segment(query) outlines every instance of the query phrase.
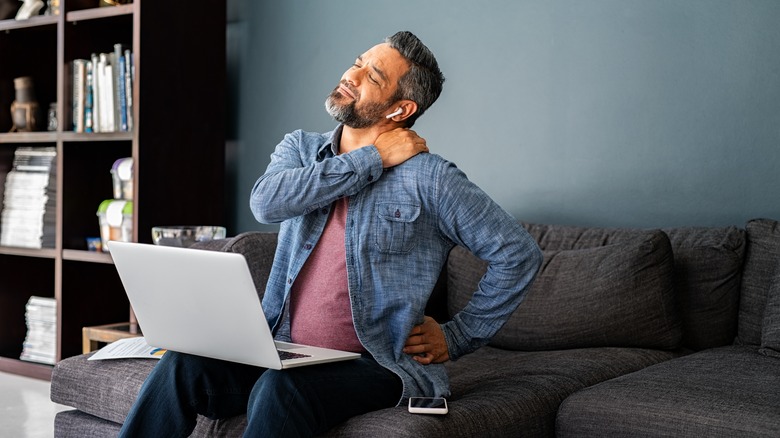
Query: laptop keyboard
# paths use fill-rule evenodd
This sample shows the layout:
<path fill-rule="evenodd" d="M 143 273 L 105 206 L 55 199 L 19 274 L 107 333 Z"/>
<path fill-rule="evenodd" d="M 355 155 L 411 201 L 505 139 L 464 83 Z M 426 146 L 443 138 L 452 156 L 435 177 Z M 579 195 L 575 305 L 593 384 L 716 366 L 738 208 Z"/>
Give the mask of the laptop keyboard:
<path fill-rule="evenodd" d="M 310 355 L 298 353 L 291 352 L 289 351 L 277 350 L 278 353 L 281 360 L 285 360 L 296 359 L 302 358 L 311 357 Z"/>

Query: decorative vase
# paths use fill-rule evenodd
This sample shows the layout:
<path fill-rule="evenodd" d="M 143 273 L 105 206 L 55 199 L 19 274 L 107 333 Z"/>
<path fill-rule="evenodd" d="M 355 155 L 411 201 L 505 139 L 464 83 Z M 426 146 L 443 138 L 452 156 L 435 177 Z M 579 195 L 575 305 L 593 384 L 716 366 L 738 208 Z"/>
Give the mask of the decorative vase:
<path fill-rule="evenodd" d="M 32 78 L 28 76 L 13 79 L 16 93 L 15 101 L 11 105 L 11 110 L 13 125 L 11 132 L 31 132 L 36 130 L 37 126 L 38 103 L 35 99 L 35 95 Z"/>

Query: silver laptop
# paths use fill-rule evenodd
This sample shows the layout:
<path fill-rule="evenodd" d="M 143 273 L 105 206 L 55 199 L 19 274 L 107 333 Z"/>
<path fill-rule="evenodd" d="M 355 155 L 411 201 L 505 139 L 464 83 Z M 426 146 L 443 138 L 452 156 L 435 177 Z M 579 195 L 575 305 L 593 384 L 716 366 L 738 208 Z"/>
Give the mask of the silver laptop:
<path fill-rule="evenodd" d="M 359 358 L 360 354 L 335 350 L 274 341 L 265 317 L 246 261 L 242 254 L 110 241 L 109 246 L 111 255 L 147 343 L 154 347 L 273 369 L 282 369 Z"/>

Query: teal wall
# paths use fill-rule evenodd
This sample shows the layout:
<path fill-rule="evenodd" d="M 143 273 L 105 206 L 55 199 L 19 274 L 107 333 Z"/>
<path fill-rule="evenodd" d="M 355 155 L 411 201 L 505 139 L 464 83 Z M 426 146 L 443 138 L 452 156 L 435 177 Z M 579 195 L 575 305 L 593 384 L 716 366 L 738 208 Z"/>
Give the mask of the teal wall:
<path fill-rule="evenodd" d="M 427 139 L 431 150 L 452 160 L 509 212 L 525 221 L 596 226 L 660 227 L 690 225 L 742 225 L 751 218 L 780 216 L 780 1 L 712 0 L 421 1 L 299 0 L 272 1 L 232 0 L 239 11 L 229 29 L 229 51 L 236 60 L 232 66 L 229 116 L 233 119 L 229 166 L 232 215 L 231 233 L 265 228 L 255 223 L 247 206 L 252 183 L 264 170 L 274 147 L 286 133 L 298 128 L 323 132 L 336 126 L 323 109 L 324 99 L 357 55 L 398 29 L 412 30 L 434 51 L 447 78 L 443 95 L 414 128 Z"/>

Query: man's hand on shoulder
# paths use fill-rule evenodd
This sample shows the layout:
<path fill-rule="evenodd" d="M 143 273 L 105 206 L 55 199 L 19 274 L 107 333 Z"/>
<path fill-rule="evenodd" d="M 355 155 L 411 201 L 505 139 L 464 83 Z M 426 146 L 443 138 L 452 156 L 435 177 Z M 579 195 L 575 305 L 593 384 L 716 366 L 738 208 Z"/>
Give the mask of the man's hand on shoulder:
<path fill-rule="evenodd" d="M 396 128 L 379 135 L 374 143 L 382 159 L 383 168 L 389 168 L 400 164 L 420 153 L 425 153 L 429 152 L 425 139 L 417 135 L 415 131 L 404 128 Z"/>
<path fill-rule="evenodd" d="M 414 327 L 409 336 L 403 350 L 404 353 L 412 355 L 413 359 L 418 362 L 425 365 L 433 363 L 442 363 L 449 360 L 448 348 L 444 334 L 439 324 L 431 317 L 425 316 L 423 323 Z"/>

